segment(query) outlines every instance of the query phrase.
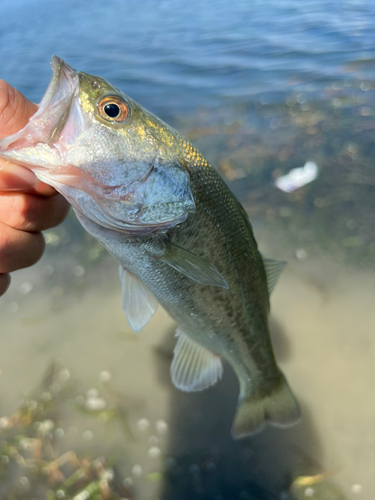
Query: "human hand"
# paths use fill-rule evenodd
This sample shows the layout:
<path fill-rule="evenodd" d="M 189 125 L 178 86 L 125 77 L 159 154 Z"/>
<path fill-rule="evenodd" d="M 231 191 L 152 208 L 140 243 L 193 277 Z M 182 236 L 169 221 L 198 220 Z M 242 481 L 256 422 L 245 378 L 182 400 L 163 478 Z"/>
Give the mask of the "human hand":
<path fill-rule="evenodd" d="M 45 244 L 41 231 L 58 225 L 67 215 L 69 206 L 65 199 L 51 187 L 39 181 L 29 169 L 0 159 L 0 296 L 4 294 L 10 283 L 10 272 L 29 266 L 37 262 L 43 253 Z M 38 110 L 37 105 L 29 101 L 21 94 L 4 81 L 0 79 L 0 139 L 15 133 L 26 125 L 29 118 Z"/>

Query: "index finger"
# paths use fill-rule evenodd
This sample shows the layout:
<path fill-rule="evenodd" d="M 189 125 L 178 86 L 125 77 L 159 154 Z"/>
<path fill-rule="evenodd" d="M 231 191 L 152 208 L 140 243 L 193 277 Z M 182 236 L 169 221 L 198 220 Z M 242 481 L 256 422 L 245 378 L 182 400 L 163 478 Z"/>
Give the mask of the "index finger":
<path fill-rule="evenodd" d="M 52 187 L 38 180 L 34 173 L 28 168 L 0 159 L 0 193 L 7 193 L 20 192 L 47 197 L 55 196 L 57 193 Z"/>

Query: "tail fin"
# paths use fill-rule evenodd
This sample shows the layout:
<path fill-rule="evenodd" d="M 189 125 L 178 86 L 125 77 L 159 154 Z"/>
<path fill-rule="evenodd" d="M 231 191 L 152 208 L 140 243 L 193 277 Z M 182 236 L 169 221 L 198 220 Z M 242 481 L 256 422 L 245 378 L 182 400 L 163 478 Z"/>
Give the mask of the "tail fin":
<path fill-rule="evenodd" d="M 276 426 L 286 428 L 296 423 L 300 418 L 300 411 L 299 406 L 290 389 L 283 375 L 280 373 L 280 381 L 270 394 L 261 396 L 256 394 L 240 399 L 232 429 L 232 436 L 237 439 L 242 438 L 257 432 L 267 423 Z"/>

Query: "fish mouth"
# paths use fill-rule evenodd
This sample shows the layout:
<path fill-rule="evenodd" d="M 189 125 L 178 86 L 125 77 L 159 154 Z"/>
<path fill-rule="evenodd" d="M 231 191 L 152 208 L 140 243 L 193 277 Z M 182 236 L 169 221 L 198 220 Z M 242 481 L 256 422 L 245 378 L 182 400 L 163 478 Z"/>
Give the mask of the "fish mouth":
<path fill-rule="evenodd" d="M 75 90 L 74 77 L 78 74 L 75 70 L 65 63 L 62 59 L 55 55 L 51 59 L 51 63 L 50 63 L 53 73 L 49 84 L 40 104 L 40 108 L 44 108 L 56 102 L 59 102 L 65 98 Z"/>
<path fill-rule="evenodd" d="M 77 72 L 56 55 L 51 58 L 51 65 L 53 73 L 51 80 L 43 97 L 38 111 L 35 118 L 39 115 L 43 115 L 43 121 L 49 123 L 47 134 L 50 135 L 49 140 L 43 136 L 45 142 L 51 144 L 58 138 L 65 126 L 69 116 L 73 101 L 77 96 L 79 85 L 79 80 Z"/>
<path fill-rule="evenodd" d="M 1 140 L 0 143 L 0 152 L 4 158 L 8 156 L 10 160 L 18 161 L 14 154 L 18 150 L 32 147 L 40 143 L 45 143 L 50 145 L 56 142 L 64 128 L 68 120 L 75 98 L 78 98 L 79 88 L 79 80 L 77 72 L 57 56 L 53 56 L 51 60 L 51 66 L 53 71 L 53 75 L 37 111 L 30 119 L 28 123 L 23 129 L 16 133 Z M 27 165 L 33 165 L 26 161 L 19 161 Z"/>

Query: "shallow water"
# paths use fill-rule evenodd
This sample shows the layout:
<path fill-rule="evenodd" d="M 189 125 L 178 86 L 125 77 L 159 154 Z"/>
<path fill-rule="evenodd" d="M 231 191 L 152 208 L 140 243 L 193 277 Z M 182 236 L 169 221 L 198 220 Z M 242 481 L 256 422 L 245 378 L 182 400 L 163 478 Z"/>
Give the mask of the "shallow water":
<path fill-rule="evenodd" d="M 16 273 L 12 289 L 1 301 L 3 342 L 0 357 L 2 394 L 0 412 L 6 416 L 16 409 L 21 395 L 30 393 L 38 383 L 51 360 L 62 358 L 74 378 L 80 381 L 82 398 L 91 387 L 104 392 L 100 377 L 103 371 L 111 374 L 111 388 L 121 395 L 134 441 L 113 425 L 109 439 L 104 424 L 91 419 L 77 419 L 76 415 L 66 417 L 60 425 L 67 436 L 56 446 L 64 451 L 71 442 L 75 450 L 94 450 L 98 455 L 117 450 L 122 477 L 132 479 L 132 488 L 138 498 L 166 498 L 253 498 L 279 498 L 299 469 L 302 452 L 321 468 L 317 473 L 337 469 L 332 481 L 350 498 L 371 498 L 374 487 L 374 431 L 372 423 L 375 415 L 372 388 L 375 382 L 372 299 L 375 289 L 373 273 L 347 269 L 328 257 L 298 262 L 288 250 L 282 256 L 288 255 L 290 263 L 272 297 L 271 327 L 276 355 L 302 406 L 303 421 L 289 430 L 267 429 L 252 438 L 235 443 L 229 435 L 237 397 L 237 381 L 227 366 L 223 382 L 203 394 L 183 394 L 172 387 L 169 375 L 175 325 L 161 310 L 139 336 L 132 333 L 121 310 L 120 286 L 117 280 L 117 264 L 107 257 L 84 274 L 84 288 L 66 282 L 63 293 L 55 288 L 45 291 L 46 283 L 36 284 L 31 292 L 24 294 L 28 284 L 37 283 L 36 277 L 43 271 L 43 262 L 29 272 L 25 283 L 25 273 Z M 259 239 L 264 254 L 274 256 L 264 233 Z M 167 475 L 155 483 L 146 478 L 156 471 Z M 84 437 L 88 430 L 94 433 L 88 442 Z M 69 434 L 75 426 L 77 430 L 73 438 Z M 160 420 L 165 424 L 160 433 Z"/>
<path fill-rule="evenodd" d="M 72 214 L 62 226 L 46 233 L 47 249 L 44 258 L 33 268 L 15 273 L 12 286 L 0 302 L 2 345 L 0 353 L 0 417 L 11 415 L 34 392 L 51 361 L 58 359 L 77 386 L 59 415 L 53 437 L 57 454 L 68 450 L 111 458 L 136 499 L 290 499 L 290 483 L 297 477 L 327 473 L 318 486 L 336 485 L 347 499 L 372 499 L 375 490 L 374 371 L 373 311 L 375 250 L 373 148 L 375 136 L 374 5 L 371 1 L 323 2 L 317 0 L 274 2 L 181 2 L 158 2 L 35 2 L 3 3 L 0 30 L 1 77 L 11 82 L 31 99 L 39 101 L 50 76 L 48 60 L 55 52 L 78 69 L 102 75 L 187 135 L 220 172 L 246 208 L 263 255 L 289 262 L 273 293 L 271 303 L 271 326 L 276 356 L 301 404 L 303 421 L 290 430 L 267 429 L 252 438 L 235 443 L 229 434 L 237 398 L 237 381 L 228 366 L 221 384 L 201 394 L 183 394 L 172 387 L 169 375 L 176 326 L 161 309 L 139 336 L 132 333 L 122 311 L 116 263 L 82 229 Z M 309 160 L 318 163 L 318 180 L 292 193 L 278 191 L 274 179 Z M 132 435 L 116 419 L 106 421 L 76 410 L 91 398 L 103 398 L 107 406 L 121 407 Z M 343 498 L 323 493 L 313 484 L 304 489 L 302 498 Z M 51 385 L 52 398 L 59 400 L 60 383 Z"/>

